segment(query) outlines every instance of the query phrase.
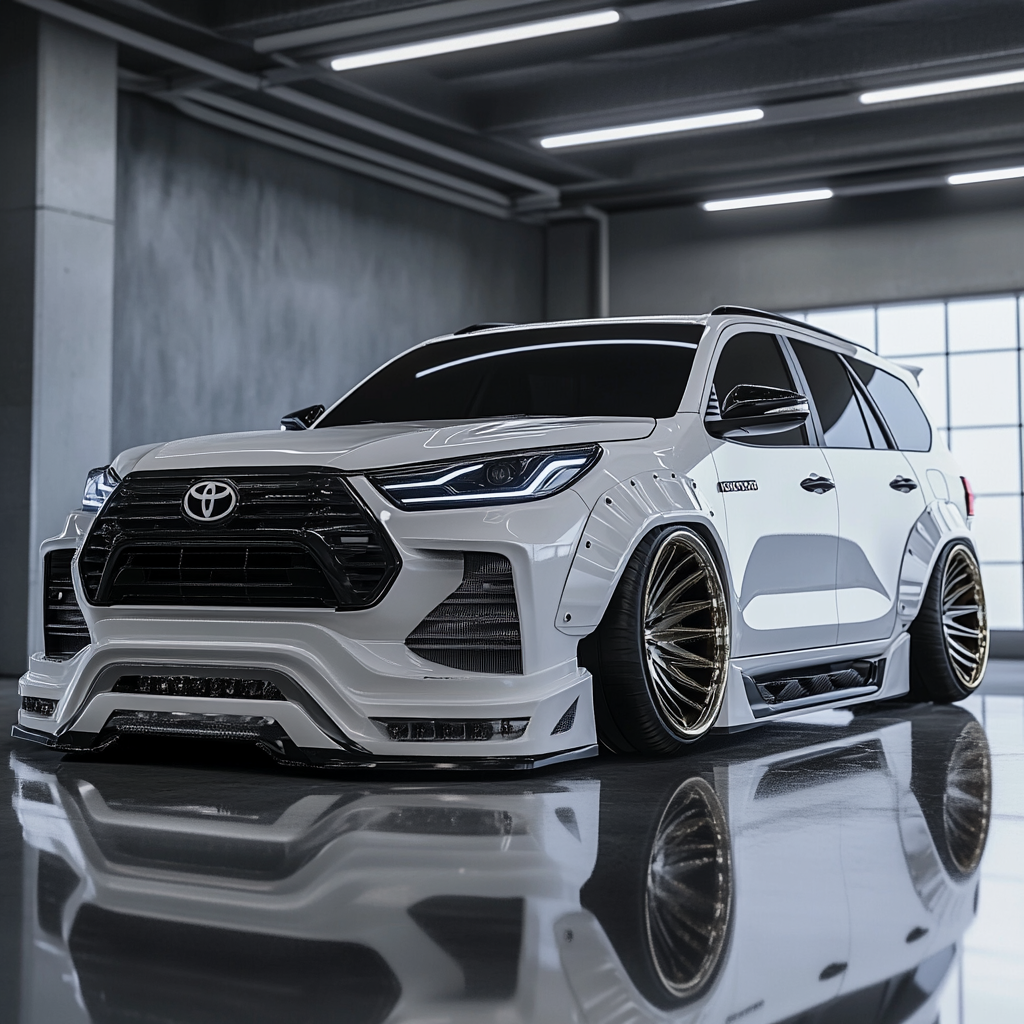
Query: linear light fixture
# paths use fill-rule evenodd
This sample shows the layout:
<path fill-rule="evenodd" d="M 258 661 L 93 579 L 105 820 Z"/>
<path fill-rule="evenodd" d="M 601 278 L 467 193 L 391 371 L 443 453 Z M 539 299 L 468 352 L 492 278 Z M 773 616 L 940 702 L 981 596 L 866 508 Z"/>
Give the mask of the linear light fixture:
<path fill-rule="evenodd" d="M 620 14 L 611 8 L 587 13 L 457 35 L 403 45 L 340 55 L 330 61 L 331 68 L 336 71 L 342 71 L 409 60 L 592 28 L 614 24 L 620 20 Z"/>
<path fill-rule="evenodd" d="M 954 185 L 1024 178 L 1024 166 L 949 175 L 947 180 L 950 185 Z"/>
<path fill-rule="evenodd" d="M 859 101 L 863 104 L 876 104 L 985 89 L 989 89 L 1024 84 L 1024 69 L 944 80 L 866 92 L 859 95 Z"/>
<path fill-rule="evenodd" d="M 704 210 L 713 212 L 717 211 L 789 204 L 831 199 L 834 193 L 828 189 L 817 189 L 729 199 L 709 201 L 702 203 Z"/>
<path fill-rule="evenodd" d="M 753 122 L 763 118 L 765 112 L 758 107 L 658 121 L 633 124 L 547 137 L 540 140 L 540 145 L 546 149 L 560 148 L 683 132 L 693 130 Z"/>

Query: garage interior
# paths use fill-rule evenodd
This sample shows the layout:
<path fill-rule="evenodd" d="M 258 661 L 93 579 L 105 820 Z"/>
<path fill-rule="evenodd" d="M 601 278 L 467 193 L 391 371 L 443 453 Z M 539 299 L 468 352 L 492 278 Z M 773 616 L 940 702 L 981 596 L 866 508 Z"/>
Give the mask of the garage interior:
<path fill-rule="evenodd" d="M 42 643 L 39 543 L 59 532 L 89 470 L 132 446 L 197 435 L 276 428 L 282 414 L 336 398 L 406 347 L 470 324 L 706 312 L 724 303 L 786 313 L 920 369 L 921 397 L 976 491 L 975 533 L 989 604 L 992 660 L 978 693 L 954 707 L 888 704 L 822 713 L 707 742 L 679 759 L 606 757 L 514 778 L 319 774 L 278 768 L 256 751 L 137 743 L 100 758 L 69 757 L 4 738 L 10 800 L 0 804 L 0 1006 L 18 1024 L 228 1021 L 717 1021 L 750 1024 L 996 1024 L 1024 1019 L 1024 412 L 1024 20 L 1017 0 L 536 0 L 3 0 L 0 4 L 0 282 L 4 498 L 0 504 L 0 722 L 16 721 L 17 679 Z M 558 29 L 475 48 L 381 58 L 395 48 L 559 20 Z"/>

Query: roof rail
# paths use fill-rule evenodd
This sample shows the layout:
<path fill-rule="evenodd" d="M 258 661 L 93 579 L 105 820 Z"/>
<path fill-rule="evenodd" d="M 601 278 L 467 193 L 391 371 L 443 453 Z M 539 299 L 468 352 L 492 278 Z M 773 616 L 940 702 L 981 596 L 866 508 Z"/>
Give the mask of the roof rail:
<path fill-rule="evenodd" d="M 501 322 L 482 322 L 469 325 L 453 332 L 453 335 L 462 335 L 484 330 L 504 327 L 517 326 L 513 323 Z"/>
<path fill-rule="evenodd" d="M 828 330 L 807 322 L 798 320 L 784 315 L 748 307 L 727 305 L 723 305 L 713 309 L 710 315 L 754 315 L 804 328 L 809 328 L 819 333 L 827 335 L 838 340 L 865 349 L 863 345 Z"/>

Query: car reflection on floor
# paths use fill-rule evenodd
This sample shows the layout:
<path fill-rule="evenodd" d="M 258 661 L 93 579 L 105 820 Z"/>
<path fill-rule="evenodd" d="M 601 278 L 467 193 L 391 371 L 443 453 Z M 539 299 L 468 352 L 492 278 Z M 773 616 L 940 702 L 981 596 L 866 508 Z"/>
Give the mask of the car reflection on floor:
<path fill-rule="evenodd" d="M 516 779 L 462 781 L 434 776 L 385 782 L 137 763 L 60 762 L 20 752 L 10 760 L 17 780 L 14 800 L 26 843 L 22 1024 L 263 1021 L 642 1022 L 933 1023 L 939 989 L 977 907 L 977 870 L 987 834 L 991 802 L 991 763 L 984 731 L 963 708 L 920 707 L 859 714 L 842 726 L 781 725 L 752 753 L 750 744 L 725 741 L 695 756 L 667 762 L 615 761 Z"/>

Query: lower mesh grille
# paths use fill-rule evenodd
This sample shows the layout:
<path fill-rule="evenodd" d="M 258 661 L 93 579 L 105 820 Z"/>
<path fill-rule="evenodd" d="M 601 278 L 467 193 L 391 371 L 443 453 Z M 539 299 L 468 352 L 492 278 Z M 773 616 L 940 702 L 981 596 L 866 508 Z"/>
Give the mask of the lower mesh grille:
<path fill-rule="evenodd" d="M 453 668 L 486 673 L 519 674 L 523 672 L 520 626 L 511 564 L 506 556 L 491 553 L 465 552 L 463 579 L 458 589 L 428 614 L 406 639 L 407 646 L 424 659 Z"/>
<path fill-rule="evenodd" d="M 275 685 L 265 679 L 251 678 L 133 675 L 119 677 L 113 688 L 113 692 L 152 695 L 221 698 L 254 699 L 284 701 L 285 697 Z"/>
<path fill-rule="evenodd" d="M 72 579 L 72 560 L 76 550 L 70 548 L 49 551 L 44 558 L 44 596 L 43 617 L 44 649 L 46 657 L 53 660 L 67 660 L 90 644 L 90 635 L 75 594 Z"/>

